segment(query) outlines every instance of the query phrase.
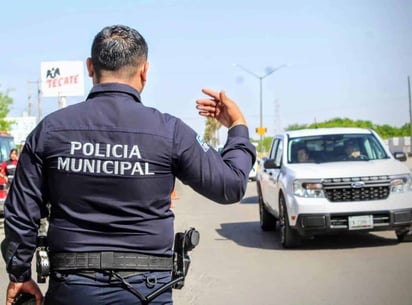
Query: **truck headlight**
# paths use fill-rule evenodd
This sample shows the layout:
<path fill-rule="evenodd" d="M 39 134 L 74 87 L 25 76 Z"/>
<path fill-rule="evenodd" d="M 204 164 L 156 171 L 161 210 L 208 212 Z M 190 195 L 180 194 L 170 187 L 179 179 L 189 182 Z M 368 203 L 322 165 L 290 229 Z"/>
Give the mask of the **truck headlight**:
<path fill-rule="evenodd" d="M 408 191 L 412 191 L 412 176 L 410 175 L 406 175 L 402 176 L 397 176 L 391 177 L 391 192 L 398 193 L 406 192 Z"/>
<path fill-rule="evenodd" d="M 294 195 L 298 197 L 313 198 L 324 198 L 323 188 L 321 183 L 320 182 L 312 181 L 314 182 L 309 181 L 305 181 L 295 180 L 293 185 Z"/>

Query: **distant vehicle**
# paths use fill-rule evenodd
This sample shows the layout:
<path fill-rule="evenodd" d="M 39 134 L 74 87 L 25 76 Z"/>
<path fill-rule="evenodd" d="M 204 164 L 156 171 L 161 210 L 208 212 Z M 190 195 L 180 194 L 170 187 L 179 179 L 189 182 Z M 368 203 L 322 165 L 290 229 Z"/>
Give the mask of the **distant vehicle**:
<path fill-rule="evenodd" d="M 252 181 L 256 181 L 257 172 L 258 168 L 258 162 L 256 161 L 253 166 L 250 172 L 249 173 L 249 180 Z"/>
<path fill-rule="evenodd" d="M 260 225 L 263 230 L 275 229 L 278 221 L 281 232 L 281 242 L 284 248 L 299 247 L 303 238 L 342 231 L 355 230 L 375 231 L 382 230 L 394 230 L 400 242 L 411 236 L 410 230 L 412 223 L 412 179 L 411 172 L 407 165 L 394 157 L 404 160 L 404 155 L 391 153 L 384 147 L 383 142 L 374 131 L 360 128 L 321 128 L 286 132 L 274 137 L 268 158 L 263 164 L 257 176 L 257 188 L 259 203 Z M 309 155 L 302 159 L 300 155 Z"/>
<path fill-rule="evenodd" d="M 216 147 L 216 151 L 219 151 L 217 152 L 222 153 L 224 146 L 225 145 L 219 145 Z"/>
<path fill-rule="evenodd" d="M 11 134 L 4 132 L 0 132 L 0 163 L 1 163 L 8 160 L 9 158 L 9 154 L 11 149 L 16 147 L 13 136 Z M 7 196 L 7 185 L 6 181 L 2 178 L 0 178 L 0 215 L 3 216 L 4 214 L 4 203 Z"/>

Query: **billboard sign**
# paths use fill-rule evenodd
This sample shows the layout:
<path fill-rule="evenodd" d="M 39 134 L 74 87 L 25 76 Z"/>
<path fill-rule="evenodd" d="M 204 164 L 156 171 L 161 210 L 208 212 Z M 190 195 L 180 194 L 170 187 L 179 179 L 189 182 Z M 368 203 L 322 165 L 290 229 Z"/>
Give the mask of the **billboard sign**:
<path fill-rule="evenodd" d="M 41 85 L 42 95 L 45 97 L 74 96 L 84 96 L 84 74 L 83 63 L 80 61 L 55 61 L 53 62 L 41 62 Z"/>

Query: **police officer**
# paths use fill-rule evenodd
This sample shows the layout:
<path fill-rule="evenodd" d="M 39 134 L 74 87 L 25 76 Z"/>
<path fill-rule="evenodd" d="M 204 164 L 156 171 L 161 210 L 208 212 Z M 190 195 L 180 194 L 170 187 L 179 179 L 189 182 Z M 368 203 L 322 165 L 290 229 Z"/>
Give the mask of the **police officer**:
<path fill-rule="evenodd" d="M 91 56 L 86 62 L 89 76 L 93 79 L 93 87 L 85 101 L 57 111 L 44 118 L 30 134 L 20 156 L 13 187 L 5 204 L 5 238 L 1 247 L 10 281 L 7 290 L 7 305 L 11 304 L 18 294 L 24 292 L 34 294 L 36 305 L 40 305 L 43 297 L 37 285 L 31 277 L 31 262 L 35 249 L 40 220 L 48 214 L 46 204 L 50 204 L 49 227 L 47 235 L 51 270 L 48 289 L 44 299 L 45 305 L 80 304 L 139 304 L 139 300 L 126 286 L 131 286 L 144 297 L 170 280 L 172 251 L 174 234 L 173 229 L 174 214 L 170 208 L 171 196 L 176 178 L 211 200 L 224 204 L 238 202 L 244 194 L 247 185 L 248 175 L 255 160 L 255 147 L 250 143 L 246 122 L 237 105 L 222 92 L 203 89 L 205 96 L 195 102 L 201 116 L 215 118 L 228 129 L 227 142 L 221 154 L 210 148 L 197 133 L 179 119 L 143 105 L 140 95 L 146 83 L 148 67 L 147 55 L 148 47 L 143 37 L 135 30 L 126 26 L 115 25 L 103 28 L 95 37 L 92 45 Z M 172 291 L 168 289 L 149 304 L 172 304 Z"/>

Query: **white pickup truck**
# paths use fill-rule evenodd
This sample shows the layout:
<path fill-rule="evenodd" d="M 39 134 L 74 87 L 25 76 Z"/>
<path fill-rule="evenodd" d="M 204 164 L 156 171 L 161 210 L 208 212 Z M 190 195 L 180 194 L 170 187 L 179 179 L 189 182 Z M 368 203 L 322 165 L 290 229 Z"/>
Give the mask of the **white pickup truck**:
<path fill-rule="evenodd" d="M 357 128 L 321 128 L 289 131 L 274 137 L 268 158 L 263 163 L 258 173 L 256 182 L 259 202 L 260 225 L 263 230 L 274 230 L 279 221 L 281 241 L 284 248 L 298 247 L 301 243 L 302 238 L 348 230 L 364 230 L 369 231 L 394 230 L 399 241 L 409 238 L 412 221 L 412 173 L 405 163 L 398 160 L 407 158 L 404 153 L 397 154 L 396 158 L 385 147 L 378 135 L 373 130 Z"/>

